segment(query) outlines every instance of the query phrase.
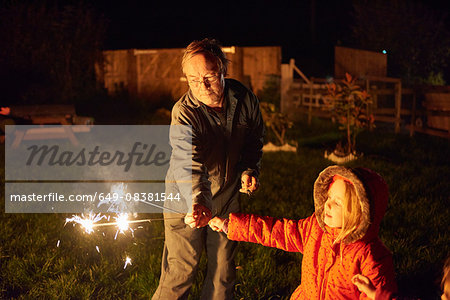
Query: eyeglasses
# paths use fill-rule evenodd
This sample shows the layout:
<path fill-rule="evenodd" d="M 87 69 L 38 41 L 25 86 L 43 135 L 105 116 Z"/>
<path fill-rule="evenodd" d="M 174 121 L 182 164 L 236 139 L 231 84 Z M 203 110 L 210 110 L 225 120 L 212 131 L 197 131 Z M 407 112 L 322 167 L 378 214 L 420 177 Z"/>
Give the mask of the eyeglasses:
<path fill-rule="evenodd" d="M 198 79 L 189 79 L 188 77 L 188 83 L 193 86 L 200 86 L 201 83 L 208 85 L 215 83 L 219 81 L 219 75 L 210 75 L 212 76 L 202 77 L 204 78 L 200 80 Z"/>

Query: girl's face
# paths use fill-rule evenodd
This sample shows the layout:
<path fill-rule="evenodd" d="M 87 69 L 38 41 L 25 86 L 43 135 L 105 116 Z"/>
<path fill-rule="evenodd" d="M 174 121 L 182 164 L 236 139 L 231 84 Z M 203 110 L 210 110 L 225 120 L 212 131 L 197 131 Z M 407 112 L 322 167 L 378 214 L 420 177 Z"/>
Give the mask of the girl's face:
<path fill-rule="evenodd" d="M 338 228 L 342 228 L 342 207 L 344 202 L 346 189 L 346 186 L 343 179 L 337 179 L 332 185 L 328 192 L 328 197 L 325 203 L 324 212 L 324 223 L 328 226 Z"/>

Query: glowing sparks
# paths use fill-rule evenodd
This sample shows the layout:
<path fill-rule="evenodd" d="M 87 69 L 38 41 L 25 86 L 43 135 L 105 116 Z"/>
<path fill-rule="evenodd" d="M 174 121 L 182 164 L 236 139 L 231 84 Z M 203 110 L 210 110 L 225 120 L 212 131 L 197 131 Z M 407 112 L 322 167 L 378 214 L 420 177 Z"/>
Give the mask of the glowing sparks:
<path fill-rule="evenodd" d="M 128 265 L 132 265 L 131 258 L 128 256 L 127 256 L 125 261 L 124 270 L 127 266 Z"/>
<path fill-rule="evenodd" d="M 106 216 L 102 216 L 99 212 L 98 214 L 94 214 L 90 213 L 86 218 L 83 213 L 81 216 L 75 215 L 71 218 L 66 218 L 66 225 L 68 222 L 72 222 L 80 224 L 84 229 L 86 233 L 90 234 L 94 231 L 95 223 L 99 221 L 104 218 Z"/>
<path fill-rule="evenodd" d="M 116 222 L 115 222 L 118 228 L 115 235 L 115 240 L 117 237 L 118 233 L 120 233 L 124 234 L 128 229 L 133 233 L 133 228 L 132 230 L 129 226 L 128 214 L 124 213 L 122 214 L 118 214 L 118 216 L 113 218 L 115 218 Z"/>
<path fill-rule="evenodd" d="M 128 214 L 124 213 L 126 214 L 120 214 L 116 217 L 115 217 L 118 228 L 120 232 L 121 233 L 125 233 L 123 232 L 129 229 L 128 216 Z"/>
<path fill-rule="evenodd" d="M 119 233 L 125 234 L 129 230 L 134 237 L 134 230 L 130 225 L 135 223 L 150 222 L 154 220 L 161 220 L 163 219 L 130 220 L 129 217 L 137 218 L 137 214 L 128 214 L 123 212 L 131 210 L 127 205 L 126 197 L 127 185 L 123 183 L 112 184 L 109 194 L 98 201 L 97 208 L 102 206 L 102 211 L 107 212 L 106 216 L 99 213 L 96 214 L 92 212 L 88 214 L 74 215 L 70 218 L 66 218 L 66 222 L 65 225 L 71 221 L 75 227 L 78 223 L 85 233 L 90 234 L 94 232 L 94 230 L 99 231 L 98 227 L 115 226 L 116 230 L 114 240 L 116 239 Z M 123 269 L 126 269 L 128 265 L 133 265 L 130 257 L 126 256 Z M 94 246 L 98 253 L 100 253 L 100 249 L 98 245 Z M 61 244 L 59 239 L 57 242 L 57 248 Z M 101 232 L 104 237 L 106 232 Z M 143 228 L 141 225 L 137 228 Z M 100 221 L 104 219 L 101 223 Z"/>

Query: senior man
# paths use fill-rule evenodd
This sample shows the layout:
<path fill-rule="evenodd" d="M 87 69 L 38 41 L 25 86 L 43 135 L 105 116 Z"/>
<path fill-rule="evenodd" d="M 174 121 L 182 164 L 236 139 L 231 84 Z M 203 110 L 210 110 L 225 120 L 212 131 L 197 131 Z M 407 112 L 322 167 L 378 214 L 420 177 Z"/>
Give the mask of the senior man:
<path fill-rule="evenodd" d="M 251 193 L 257 190 L 259 186 L 258 178 L 262 153 L 264 126 L 259 107 L 259 102 L 255 95 L 241 83 L 232 79 L 225 79 L 229 62 L 217 41 L 210 38 L 189 43 L 182 60 L 182 69 L 187 79 L 189 89 L 173 107 L 171 125 L 192 125 L 192 154 L 189 160 L 189 167 L 192 172 L 192 201 L 186 201 L 193 204 L 187 215 L 165 214 L 165 243 L 163 253 L 160 283 L 152 299 L 187 299 L 188 295 L 196 274 L 203 249 L 207 252 L 207 271 L 201 294 L 201 299 L 232 299 L 236 274 L 234 260 L 237 244 L 227 239 L 226 235 L 211 230 L 207 225 L 212 216 L 226 216 L 230 213 L 239 211 L 239 191 Z M 184 148 L 176 144 L 185 139 L 171 136 L 172 151 L 171 164 L 166 180 L 166 187 L 172 179 L 171 174 L 178 169 L 186 170 L 187 166 L 178 160 L 183 156 L 176 153 Z"/>

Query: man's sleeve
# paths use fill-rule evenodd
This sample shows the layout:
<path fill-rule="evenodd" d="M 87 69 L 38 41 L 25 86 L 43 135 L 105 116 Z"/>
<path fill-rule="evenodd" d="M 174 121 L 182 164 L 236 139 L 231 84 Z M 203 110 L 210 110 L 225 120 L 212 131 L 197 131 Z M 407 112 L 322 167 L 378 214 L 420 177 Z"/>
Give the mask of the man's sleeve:
<path fill-rule="evenodd" d="M 172 112 L 172 118 L 170 134 L 170 142 L 172 147 L 171 166 L 174 179 L 177 183 L 183 198 L 189 203 L 194 204 L 200 204 L 210 209 L 212 196 L 211 189 L 211 184 L 208 178 L 208 173 L 202 159 L 202 148 L 201 141 L 198 130 L 192 116 L 183 110 L 179 105 L 175 105 Z M 188 205 L 189 210 L 193 205 Z"/>
<path fill-rule="evenodd" d="M 242 166 L 243 174 L 249 174 L 247 175 L 258 177 L 260 172 L 261 160 L 263 154 L 262 150 L 264 139 L 265 130 L 264 123 L 260 109 L 259 101 L 255 95 L 250 91 L 248 95 L 249 99 L 249 128 L 248 133 L 246 136 L 242 153 L 241 166 Z"/>

